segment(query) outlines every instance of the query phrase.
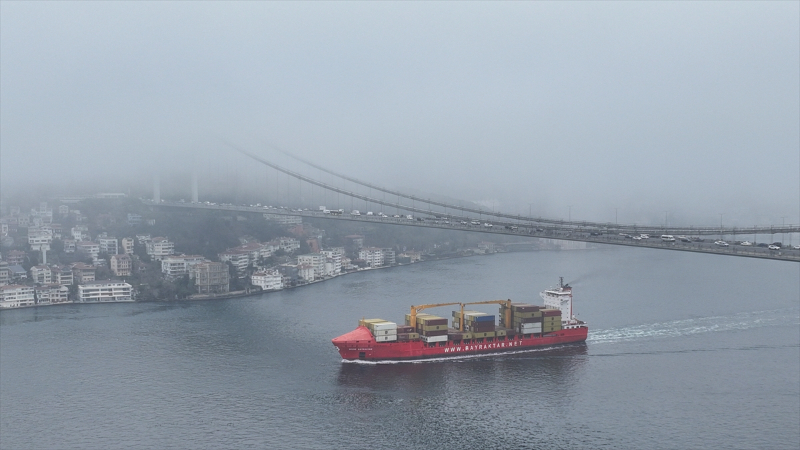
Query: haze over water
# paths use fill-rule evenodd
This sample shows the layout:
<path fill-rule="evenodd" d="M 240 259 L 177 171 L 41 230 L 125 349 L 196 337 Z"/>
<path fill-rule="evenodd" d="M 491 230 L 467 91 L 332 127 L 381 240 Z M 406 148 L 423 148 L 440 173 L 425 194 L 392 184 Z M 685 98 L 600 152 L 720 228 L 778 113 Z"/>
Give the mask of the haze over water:
<path fill-rule="evenodd" d="M 5 311 L 0 314 L 0 449 L 364 448 L 665 448 L 745 448 L 794 449 L 800 447 L 800 293 L 798 264 L 653 250 L 607 248 L 595 251 L 515 253 L 427 263 L 350 275 L 311 286 L 256 297 L 212 302 L 84 305 Z M 582 345 L 513 354 L 417 363 L 370 364 L 342 362 L 329 339 L 353 329 L 362 316 L 401 321 L 411 304 L 508 298 L 539 303 L 538 292 L 558 282 L 558 275 L 574 283 L 576 313 L 590 324 L 589 341 Z M 433 312 L 449 317 L 448 307 Z M 495 313 L 491 305 L 475 308 Z"/>

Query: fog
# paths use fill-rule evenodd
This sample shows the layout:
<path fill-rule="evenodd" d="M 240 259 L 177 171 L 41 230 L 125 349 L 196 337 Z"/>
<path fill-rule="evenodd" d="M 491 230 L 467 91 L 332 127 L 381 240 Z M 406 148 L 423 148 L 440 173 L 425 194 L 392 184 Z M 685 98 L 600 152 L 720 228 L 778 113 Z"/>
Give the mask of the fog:
<path fill-rule="evenodd" d="M 301 166 L 274 151 L 277 147 L 349 176 L 394 189 L 476 202 L 493 209 L 575 220 L 739 226 L 800 223 L 800 2 L 330 3 L 289 3 L 1 2 L 0 7 L 0 185 L 2 196 L 39 189 L 69 195 L 91 180 L 101 191 L 147 191 L 156 172 L 163 182 L 188 186 L 188 172 L 198 171 L 201 196 L 234 183 L 236 190 L 281 188 L 281 178 L 224 144 L 228 142 L 300 170 Z"/>

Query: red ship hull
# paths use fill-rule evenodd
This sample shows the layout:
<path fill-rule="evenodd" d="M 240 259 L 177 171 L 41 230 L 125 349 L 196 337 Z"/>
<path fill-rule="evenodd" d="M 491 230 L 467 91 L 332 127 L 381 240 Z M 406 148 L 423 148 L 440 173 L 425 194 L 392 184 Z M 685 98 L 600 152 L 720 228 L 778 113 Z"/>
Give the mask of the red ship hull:
<path fill-rule="evenodd" d="M 332 343 L 338 350 L 342 358 L 346 360 L 366 360 L 370 361 L 395 360 L 412 360 L 492 353 L 498 353 L 531 349 L 539 347 L 570 343 L 583 342 L 587 339 L 588 327 L 584 326 L 564 329 L 542 335 L 519 335 L 512 337 L 507 337 L 503 340 L 496 338 L 489 342 L 486 338 L 482 343 L 475 339 L 457 344 L 452 341 L 432 343 L 426 343 L 420 340 L 416 340 L 404 342 L 376 342 L 369 329 L 360 325 L 357 329 L 333 339 Z"/>

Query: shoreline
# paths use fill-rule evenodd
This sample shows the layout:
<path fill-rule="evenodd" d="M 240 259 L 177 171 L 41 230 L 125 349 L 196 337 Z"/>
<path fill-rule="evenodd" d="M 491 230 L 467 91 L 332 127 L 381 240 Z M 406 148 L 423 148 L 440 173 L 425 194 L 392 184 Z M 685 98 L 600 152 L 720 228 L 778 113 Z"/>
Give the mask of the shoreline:
<path fill-rule="evenodd" d="M 381 267 L 360 269 L 354 271 L 344 272 L 336 276 L 313 281 L 299 285 L 276 290 L 264 291 L 253 291 L 247 290 L 230 292 L 225 294 L 215 295 L 205 295 L 202 297 L 189 297 L 182 299 L 165 299 L 149 301 L 139 301 L 135 300 L 117 301 L 85 302 L 69 302 L 46 304 L 29 305 L 10 308 L 0 308 L 0 311 L 28 309 L 32 308 L 71 305 L 106 304 L 151 303 L 173 303 L 207 301 L 243 298 L 300 288 L 314 284 L 327 281 L 344 276 L 376 270 L 382 270 L 400 267 L 404 267 L 422 263 L 465 258 L 490 256 L 501 253 L 522 253 L 542 251 L 549 251 L 547 250 L 527 250 L 510 252 L 507 251 L 482 254 L 461 255 L 427 259 L 412 263 L 399 264 Z"/>

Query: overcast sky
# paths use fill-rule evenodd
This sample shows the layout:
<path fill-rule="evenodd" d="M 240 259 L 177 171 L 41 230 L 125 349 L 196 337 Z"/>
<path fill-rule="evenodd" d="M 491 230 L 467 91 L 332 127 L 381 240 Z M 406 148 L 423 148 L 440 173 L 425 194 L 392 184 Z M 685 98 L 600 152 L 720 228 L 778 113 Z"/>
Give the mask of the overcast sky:
<path fill-rule="evenodd" d="M 499 209 L 568 218 L 601 221 L 641 222 L 696 224 L 717 223 L 722 218 L 726 225 L 800 223 L 800 2 L 519 2 L 507 3 L 127 2 L 1 2 L 0 9 L 0 185 L 5 192 L 39 182 L 60 184 L 66 192 L 82 177 L 143 178 L 156 166 L 166 174 L 193 164 L 209 169 L 220 163 L 253 167 L 252 162 L 224 147 L 225 140 L 266 156 L 269 143 L 355 177 L 397 189 L 411 188 L 494 205 Z"/>

